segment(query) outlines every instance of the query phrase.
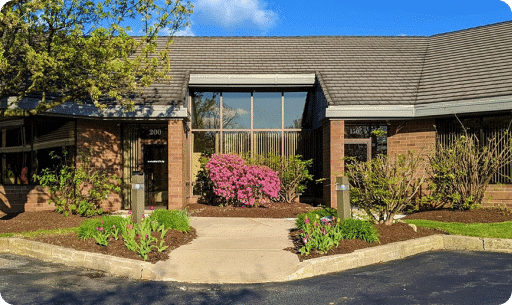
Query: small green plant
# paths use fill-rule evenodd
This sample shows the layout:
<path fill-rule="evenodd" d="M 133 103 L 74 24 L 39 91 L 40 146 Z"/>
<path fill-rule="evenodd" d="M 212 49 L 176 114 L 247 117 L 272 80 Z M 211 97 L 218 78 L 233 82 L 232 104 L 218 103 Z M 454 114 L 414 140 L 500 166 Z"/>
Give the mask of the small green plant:
<path fill-rule="evenodd" d="M 326 207 L 326 208 L 319 209 L 311 211 L 312 212 L 303 213 L 297 216 L 296 221 L 296 227 L 300 229 L 304 229 L 305 228 L 305 224 L 304 220 L 306 217 L 311 220 L 312 219 L 316 219 L 318 214 L 318 219 L 325 216 L 331 216 L 338 217 L 337 210 L 335 209 Z"/>
<path fill-rule="evenodd" d="M 300 236 L 304 245 L 299 251 L 304 255 L 309 255 L 312 250 L 316 250 L 321 254 L 325 254 L 334 246 L 338 246 L 340 241 L 344 239 L 360 239 L 370 243 L 377 242 L 379 241 L 377 232 L 369 222 L 356 219 L 348 219 L 343 221 L 342 220 L 332 216 L 330 221 L 327 217 L 320 217 L 317 213 L 314 218 L 304 217 L 304 226 L 301 231 Z"/>
<path fill-rule="evenodd" d="M 151 221 L 156 221 L 159 225 L 163 225 L 167 229 L 171 229 L 183 232 L 190 232 L 190 225 L 188 216 L 186 211 L 176 210 L 172 210 L 158 209 L 153 211 L 149 217 Z"/>
<path fill-rule="evenodd" d="M 67 216 L 70 214 L 77 214 L 89 217 L 103 213 L 101 206 L 103 202 L 111 192 L 120 193 L 122 189 L 118 186 L 122 181 L 115 175 L 111 175 L 92 166 L 90 161 L 91 149 L 80 153 L 78 166 L 71 165 L 66 159 L 68 152 L 63 148 L 62 156 L 58 156 L 53 151 L 49 153 L 51 158 L 60 161 L 57 167 L 52 169 L 48 168 L 42 170 L 41 175 L 34 174 L 34 180 L 39 182 L 43 187 L 47 187 L 51 197 L 48 203 L 54 203 L 56 211 Z"/>
<path fill-rule="evenodd" d="M 91 238 L 97 234 L 97 228 L 102 226 L 103 231 L 111 235 L 117 235 L 121 232 L 121 228 L 123 228 L 128 220 L 120 216 L 105 215 L 101 218 L 92 219 L 88 219 L 82 222 L 78 229 L 77 233 L 79 238 L 86 239 Z"/>
<path fill-rule="evenodd" d="M 93 237 L 99 245 L 106 246 L 108 245 L 108 240 L 109 234 L 103 230 L 103 227 L 97 227 L 97 231 L 99 231 Z"/>

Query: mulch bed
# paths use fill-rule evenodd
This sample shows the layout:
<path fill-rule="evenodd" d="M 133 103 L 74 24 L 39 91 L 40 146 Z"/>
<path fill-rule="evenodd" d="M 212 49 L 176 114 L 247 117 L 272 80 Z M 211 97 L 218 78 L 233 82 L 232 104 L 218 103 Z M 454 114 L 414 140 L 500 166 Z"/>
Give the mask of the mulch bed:
<path fill-rule="evenodd" d="M 191 204 L 187 206 L 187 210 L 190 216 L 205 217 L 233 217 L 256 218 L 295 218 L 300 214 L 310 211 L 316 208 L 309 204 L 303 203 L 286 203 L 282 202 L 274 203 L 274 202 L 268 207 L 261 206 L 257 207 L 237 206 L 238 207 L 230 206 L 224 207 L 201 204 Z"/>
<path fill-rule="evenodd" d="M 207 217 L 239 217 L 262 218 L 294 218 L 299 214 L 312 210 L 316 208 L 308 204 L 302 203 L 273 203 L 269 208 L 258 207 L 223 207 L 200 204 L 189 205 L 187 209 L 192 216 Z M 0 233 L 11 233 L 73 227 L 79 226 L 86 218 L 75 215 L 67 217 L 52 211 L 41 211 L 7 215 L 0 218 Z M 390 226 L 375 225 L 380 235 L 380 243 L 370 244 L 360 240 L 343 240 L 337 248 L 331 249 L 326 255 L 349 253 L 359 249 L 436 234 L 444 234 L 443 232 L 419 227 L 416 233 L 411 227 L 403 223 L 398 223 Z M 127 258 L 142 260 L 136 253 L 128 250 L 121 238 L 117 241 L 110 239 L 107 247 L 97 245 L 94 239 L 84 240 L 79 239 L 75 233 L 57 235 L 42 235 L 29 239 L 84 251 L 107 254 Z M 405 219 L 424 219 L 440 221 L 469 223 L 474 222 L 500 222 L 512 220 L 512 214 L 511 210 L 489 209 L 477 209 L 470 211 L 450 211 L 446 210 L 421 212 L 409 215 Z M 190 242 L 197 237 L 196 232 L 193 228 L 189 234 L 171 230 L 167 232 L 165 240 L 170 247 L 161 253 L 154 252 L 149 255 L 149 262 L 154 263 L 158 261 L 168 259 L 169 252 L 180 246 Z M 285 249 L 299 255 L 299 259 L 301 260 L 324 256 L 313 251 L 306 258 L 297 253 L 302 246 L 297 230 L 290 232 L 290 238 L 295 246 Z"/>

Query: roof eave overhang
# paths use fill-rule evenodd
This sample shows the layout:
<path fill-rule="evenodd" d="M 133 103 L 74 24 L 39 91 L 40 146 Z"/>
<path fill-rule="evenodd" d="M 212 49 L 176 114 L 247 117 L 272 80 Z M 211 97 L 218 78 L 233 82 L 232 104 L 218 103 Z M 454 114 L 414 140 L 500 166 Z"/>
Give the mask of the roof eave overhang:
<path fill-rule="evenodd" d="M 170 105 L 134 105 L 134 111 L 125 111 L 125 108 L 120 106 L 109 106 L 104 109 L 99 109 L 92 105 L 81 105 L 70 103 L 65 103 L 50 110 L 46 113 L 78 117 L 100 118 L 109 119 L 153 119 L 186 118 L 189 116 L 186 108 L 182 106 Z"/>
<path fill-rule="evenodd" d="M 325 111 L 325 118 L 330 119 L 363 120 L 420 118 L 435 117 L 456 114 L 464 114 L 503 111 L 512 110 L 512 96 L 495 97 L 480 99 L 460 100 L 422 104 L 410 105 L 348 105 L 328 106 Z"/>
<path fill-rule="evenodd" d="M 315 73 L 310 74 L 190 74 L 190 77 L 188 86 L 193 88 L 208 87 L 307 87 L 315 85 Z"/>

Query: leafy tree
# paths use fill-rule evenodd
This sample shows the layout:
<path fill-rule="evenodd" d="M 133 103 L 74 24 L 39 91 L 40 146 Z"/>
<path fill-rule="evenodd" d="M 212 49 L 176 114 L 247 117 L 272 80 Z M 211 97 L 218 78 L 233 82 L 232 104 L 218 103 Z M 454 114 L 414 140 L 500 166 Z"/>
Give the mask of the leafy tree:
<path fill-rule="evenodd" d="M 172 41 L 169 37 L 164 49 L 157 48 L 156 39 L 160 31 L 165 30 L 171 34 L 178 29 L 188 25 L 188 17 L 192 12 L 192 5 L 181 0 L 82 0 L 15 0 L 7 3 L 0 12 L 0 93 L 0 100 L 8 103 L 0 112 L 1 116 L 37 114 L 69 101 L 76 102 L 88 101 L 101 109 L 114 102 L 124 106 L 129 110 L 133 108 L 133 97 L 155 82 L 169 81 L 170 60 L 168 51 Z M 141 17 L 144 23 L 144 36 L 134 38 L 128 35 L 130 28 L 126 24 Z M 36 96 L 40 101 L 37 106 L 29 110 L 16 107 L 22 99 Z"/>

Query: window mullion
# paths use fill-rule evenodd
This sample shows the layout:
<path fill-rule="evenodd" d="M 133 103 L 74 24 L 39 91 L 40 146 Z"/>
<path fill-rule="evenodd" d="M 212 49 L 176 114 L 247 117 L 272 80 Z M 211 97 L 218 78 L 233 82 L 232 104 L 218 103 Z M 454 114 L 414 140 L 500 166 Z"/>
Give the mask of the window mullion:
<path fill-rule="evenodd" d="M 285 154 L 285 149 L 284 142 L 285 144 L 284 133 L 284 109 L 285 111 L 284 102 L 284 92 L 282 92 L 281 95 L 281 156 L 284 156 Z"/>
<path fill-rule="evenodd" d="M 251 150 L 250 148 L 251 154 L 251 158 L 254 158 L 254 135 L 254 91 L 255 90 L 251 91 L 251 117 L 250 134 Z"/>
<path fill-rule="evenodd" d="M 223 148 L 224 144 L 223 139 L 223 94 L 224 93 L 220 92 L 220 148 L 219 153 L 222 154 L 223 154 Z"/>

